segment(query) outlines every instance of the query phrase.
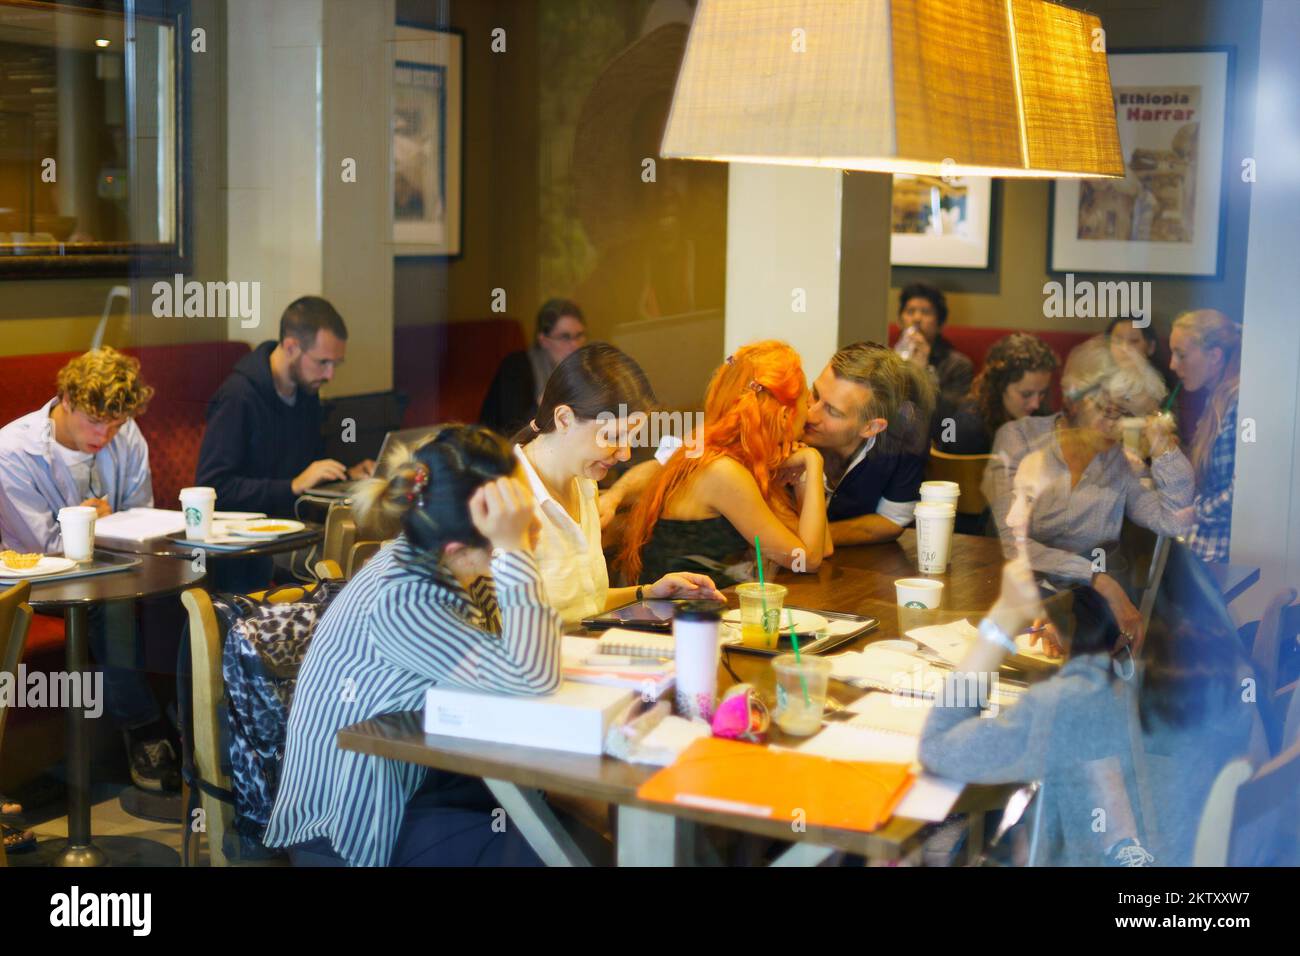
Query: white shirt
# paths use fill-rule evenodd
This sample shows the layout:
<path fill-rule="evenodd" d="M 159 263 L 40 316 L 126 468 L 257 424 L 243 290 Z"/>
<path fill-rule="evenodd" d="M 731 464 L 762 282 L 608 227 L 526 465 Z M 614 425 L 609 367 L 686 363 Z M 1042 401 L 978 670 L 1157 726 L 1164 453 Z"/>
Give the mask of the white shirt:
<path fill-rule="evenodd" d="M 54 440 L 51 445 L 55 453 L 67 466 L 73 477 L 82 500 L 88 499 L 91 495 L 91 476 L 95 458 L 93 454 L 68 448 Z"/>
<path fill-rule="evenodd" d="M 536 501 L 536 513 L 541 525 L 540 535 L 534 552 L 549 602 L 557 611 L 566 625 L 578 624 L 584 618 L 604 611 L 609 587 L 608 572 L 602 548 L 600 518 L 597 504 L 598 488 L 594 480 L 574 477 L 578 493 L 580 522 L 576 522 L 563 506 L 549 492 L 521 446 L 515 446 L 515 454 L 523 467 Z"/>

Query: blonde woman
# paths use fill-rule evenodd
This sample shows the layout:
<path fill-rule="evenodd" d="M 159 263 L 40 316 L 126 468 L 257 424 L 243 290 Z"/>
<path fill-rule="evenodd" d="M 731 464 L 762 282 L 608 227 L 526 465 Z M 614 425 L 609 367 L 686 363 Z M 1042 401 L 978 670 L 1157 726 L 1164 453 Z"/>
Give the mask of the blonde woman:
<path fill-rule="evenodd" d="M 1104 336 L 1097 336 L 1075 348 L 1068 357 L 1061 377 L 1065 411 L 1049 417 L 1029 416 L 1004 424 L 995 437 L 992 458 L 982 484 L 1008 559 L 1016 555 L 1023 544 L 1033 570 L 1058 586 L 1090 585 L 1106 599 L 1127 641 L 1141 644 L 1142 618 L 1117 577 L 1116 550 L 1124 517 L 1159 534 L 1177 536 L 1186 532 L 1186 512 L 1194 493 L 1192 465 L 1178 448 L 1170 424 L 1154 414 L 1166 390 L 1158 374 L 1139 355 L 1112 352 Z M 1147 437 L 1151 445 L 1153 489 L 1146 488 L 1125 454 L 1119 426 L 1120 418 L 1148 415 Z"/>
<path fill-rule="evenodd" d="M 1227 561 L 1230 539 L 1240 366 L 1241 327 L 1217 310 L 1203 309 L 1183 313 L 1175 319 L 1171 335 L 1171 366 L 1186 393 L 1203 397 L 1203 409 L 1191 433 L 1189 456 L 1195 472 L 1196 494 L 1191 513 L 1192 527 L 1186 544 L 1202 561 L 1219 562 Z"/>

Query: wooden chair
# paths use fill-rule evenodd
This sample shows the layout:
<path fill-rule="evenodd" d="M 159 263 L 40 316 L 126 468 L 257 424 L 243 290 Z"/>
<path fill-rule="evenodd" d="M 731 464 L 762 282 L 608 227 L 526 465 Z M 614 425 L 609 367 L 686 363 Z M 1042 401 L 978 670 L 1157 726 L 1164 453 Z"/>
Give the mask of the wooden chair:
<path fill-rule="evenodd" d="M 349 555 L 357 539 L 358 533 L 350 505 L 346 502 L 336 502 L 330 505 L 325 522 L 321 553 L 321 559 L 334 561 L 340 567 L 345 566 Z"/>
<path fill-rule="evenodd" d="M 23 580 L 0 593 L 0 674 L 9 675 L 9 679 L 16 684 L 19 666 L 25 647 L 33 611 L 27 603 L 30 591 L 30 584 Z M 0 697 L 0 759 L 3 755 L 3 741 L 7 710 L 5 703 L 6 697 Z M 2 840 L 0 843 L 0 868 L 8 864 Z"/>
<path fill-rule="evenodd" d="M 324 581 L 340 581 L 345 579 L 344 573 L 338 561 L 331 559 L 323 559 L 316 562 L 314 566 L 314 571 L 318 579 Z"/>
<path fill-rule="evenodd" d="M 180 596 L 189 616 L 193 712 L 191 722 L 195 768 L 200 778 L 219 788 L 231 790 L 231 779 L 221 770 L 220 709 L 225 706 L 222 661 L 223 636 L 210 595 L 204 590 L 192 587 Z M 206 792 L 200 792 L 211 866 L 248 865 L 282 865 L 283 861 L 244 861 L 228 857 L 225 851 L 225 835 L 234 832 L 234 806 Z M 286 588 L 275 593 L 270 600 L 276 603 L 299 600 L 312 586 L 302 588 Z M 192 865 L 192 860 L 184 859 L 182 865 Z M 188 807 L 188 792 L 182 802 Z M 250 596 L 263 597 L 265 591 Z"/>
<path fill-rule="evenodd" d="M 1242 757 L 1231 761 L 1221 770 L 1212 787 L 1198 827 L 1193 857 L 1193 866 L 1227 866 L 1231 858 L 1230 853 L 1242 838 L 1270 841 L 1267 863 L 1275 865 L 1296 865 L 1300 860 L 1300 830 L 1297 822 L 1300 817 L 1300 741 L 1252 773 L 1249 762 Z"/>
<path fill-rule="evenodd" d="M 964 455 L 946 453 L 932 446 L 929 459 L 925 469 L 925 480 L 950 481 L 959 485 L 960 495 L 956 508 L 958 515 L 981 516 L 989 506 L 980 487 L 986 467 L 992 456 L 988 454 Z"/>
<path fill-rule="evenodd" d="M 379 550 L 383 543 L 382 541 L 360 541 L 352 545 L 345 567 L 347 580 L 351 580 L 356 574 Z"/>

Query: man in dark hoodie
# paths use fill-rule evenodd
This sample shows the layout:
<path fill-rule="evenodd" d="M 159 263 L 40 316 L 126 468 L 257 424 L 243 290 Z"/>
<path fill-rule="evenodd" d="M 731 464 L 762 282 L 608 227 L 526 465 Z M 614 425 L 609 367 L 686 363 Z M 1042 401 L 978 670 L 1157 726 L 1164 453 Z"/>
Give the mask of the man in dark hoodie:
<path fill-rule="evenodd" d="M 374 461 L 365 460 L 349 468 L 324 456 L 323 417 L 318 390 L 332 379 L 346 352 L 347 329 L 341 317 L 328 300 L 306 295 L 289 304 L 280 319 L 279 342 L 265 341 L 239 362 L 211 400 L 197 468 L 196 485 L 214 487 L 219 509 L 230 511 L 258 511 L 273 516 L 292 517 L 297 497 L 324 482 L 367 477 L 373 473 Z"/>

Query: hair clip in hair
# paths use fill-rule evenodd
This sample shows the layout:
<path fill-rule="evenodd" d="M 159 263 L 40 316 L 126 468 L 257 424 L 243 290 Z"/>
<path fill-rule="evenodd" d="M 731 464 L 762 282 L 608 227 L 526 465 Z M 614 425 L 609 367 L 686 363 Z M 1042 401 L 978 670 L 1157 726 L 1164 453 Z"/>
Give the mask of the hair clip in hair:
<path fill-rule="evenodd" d="M 529 425 L 531 429 L 535 433 L 540 433 L 540 429 L 535 420 L 530 420 Z"/>
<path fill-rule="evenodd" d="M 764 386 L 755 380 L 751 380 L 748 384 L 748 388 L 756 393 L 762 392 Z"/>
<path fill-rule="evenodd" d="M 725 364 L 729 366 L 733 365 L 735 362 L 735 355 L 728 355 L 725 360 Z"/>
<path fill-rule="evenodd" d="M 414 502 L 418 497 L 422 498 L 423 491 L 427 487 L 429 480 L 429 470 L 424 464 L 417 465 L 412 478 L 412 485 L 410 490 L 406 496 L 408 502 Z"/>

